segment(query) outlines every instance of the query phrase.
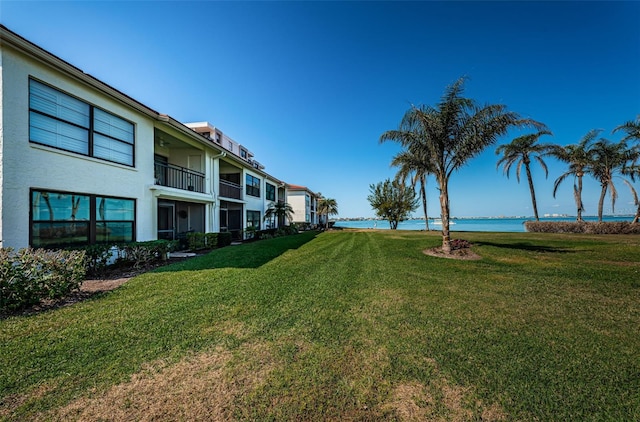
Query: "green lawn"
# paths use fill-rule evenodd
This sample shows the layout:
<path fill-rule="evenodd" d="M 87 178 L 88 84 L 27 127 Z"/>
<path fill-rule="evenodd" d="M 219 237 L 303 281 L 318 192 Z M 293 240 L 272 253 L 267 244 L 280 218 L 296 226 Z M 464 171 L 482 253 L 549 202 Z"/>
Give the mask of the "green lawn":
<path fill-rule="evenodd" d="M 32 316 L 0 320 L 0 419 L 223 420 L 640 420 L 640 236 L 608 236 L 474 233 L 454 234 L 473 242 L 480 261 L 459 261 L 425 256 L 421 250 L 440 244 L 436 233 L 398 231 L 346 232 L 308 233 L 226 248 L 137 277 L 116 290 L 86 302 Z"/>

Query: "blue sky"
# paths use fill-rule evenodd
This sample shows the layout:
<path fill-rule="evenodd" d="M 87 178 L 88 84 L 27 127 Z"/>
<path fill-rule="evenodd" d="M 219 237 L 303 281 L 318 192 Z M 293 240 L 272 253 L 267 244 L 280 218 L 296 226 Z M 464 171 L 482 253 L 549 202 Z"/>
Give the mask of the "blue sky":
<path fill-rule="evenodd" d="M 0 1 L 0 22 L 15 32 L 154 109 L 184 122 L 207 120 L 252 151 L 270 174 L 289 183 L 300 184 L 337 200 L 341 217 L 374 216 L 367 199 L 369 185 L 395 176 L 388 163 L 399 148 L 393 144 L 378 144 L 379 135 L 395 127 L 411 104 L 436 104 L 446 86 L 465 74 L 468 78 L 465 94 L 481 103 L 504 103 L 513 111 L 547 124 L 555 136 L 541 139 L 562 145 L 576 142 L 592 128 L 604 129 L 603 136 L 616 142 L 621 137 L 610 130 L 640 114 L 640 2 L 162 2 L 138 1 L 16 2 Z M 490 148 L 451 178 L 450 192 L 452 216 L 533 215 L 526 180 L 518 184 L 513 173 L 508 180 L 496 166 L 495 146 Z M 533 168 L 539 213 L 575 213 L 570 179 L 561 187 L 557 199 L 552 198 L 553 181 L 564 171 L 564 166 L 549 157 L 549 179 L 538 166 Z M 586 179 L 584 197 L 587 215 L 596 215 L 599 187 L 593 179 Z M 628 189 L 620 182 L 616 213 L 630 213 L 635 210 Z M 429 214 L 440 215 L 435 180 L 428 181 Z M 508 143 L 513 135 L 498 142 Z"/>

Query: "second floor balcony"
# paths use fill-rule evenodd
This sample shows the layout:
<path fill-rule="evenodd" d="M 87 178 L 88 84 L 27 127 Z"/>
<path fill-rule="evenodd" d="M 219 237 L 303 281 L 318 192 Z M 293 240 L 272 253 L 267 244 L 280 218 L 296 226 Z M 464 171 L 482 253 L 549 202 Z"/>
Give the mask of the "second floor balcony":
<path fill-rule="evenodd" d="M 205 193 L 205 174 L 182 167 L 170 164 L 156 162 L 154 167 L 155 179 L 155 184 L 158 185 L 201 193 Z"/>
<path fill-rule="evenodd" d="M 225 180 L 220 179 L 219 188 L 219 195 L 222 197 L 237 199 L 242 199 L 242 186 L 238 184 Z"/>

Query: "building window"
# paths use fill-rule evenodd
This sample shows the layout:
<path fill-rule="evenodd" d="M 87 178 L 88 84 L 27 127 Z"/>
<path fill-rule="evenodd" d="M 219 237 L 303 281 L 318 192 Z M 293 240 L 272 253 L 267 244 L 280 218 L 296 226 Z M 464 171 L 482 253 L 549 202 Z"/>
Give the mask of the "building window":
<path fill-rule="evenodd" d="M 243 148 L 240 149 L 241 158 L 246 159 L 247 159 L 248 155 L 247 150 Z"/>
<path fill-rule="evenodd" d="M 271 201 L 275 201 L 276 195 L 275 190 L 276 192 L 276 187 L 273 185 L 269 183 L 266 183 L 266 187 L 265 191 L 266 199 Z"/>
<path fill-rule="evenodd" d="M 260 221 L 261 217 L 260 215 L 260 211 L 255 211 L 247 210 L 246 213 L 246 220 L 247 218 L 246 225 L 247 229 L 251 228 L 255 228 L 255 230 L 260 230 Z"/>
<path fill-rule="evenodd" d="M 252 196 L 256 197 L 260 197 L 260 179 L 248 174 L 246 176 L 246 194 Z"/>
<path fill-rule="evenodd" d="M 134 125 L 126 120 L 84 102 L 35 80 L 30 80 L 29 98 L 30 116 L 30 141 L 36 143 L 109 161 L 130 166 L 134 166 Z"/>
<path fill-rule="evenodd" d="M 99 243 L 111 243 L 130 242 L 135 240 L 135 200 L 74 193 L 31 190 L 31 215 L 30 246 L 48 248 Z"/>

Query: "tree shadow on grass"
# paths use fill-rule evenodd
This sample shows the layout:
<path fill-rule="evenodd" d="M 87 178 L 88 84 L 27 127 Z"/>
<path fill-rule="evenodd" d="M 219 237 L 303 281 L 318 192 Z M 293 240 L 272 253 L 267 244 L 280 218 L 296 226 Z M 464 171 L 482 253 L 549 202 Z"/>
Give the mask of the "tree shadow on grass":
<path fill-rule="evenodd" d="M 525 242 L 507 243 L 501 243 L 482 241 L 477 241 L 473 244 L 480 246 L 491 246 L 506 249 L 512 249 L 536 252 L 549 253 L 576 253 L 577 251 L 571 248 L 557 247 L 548 246 L 542 245 L 537 245 Z"/>
<path fill-rule="evenodd" d="M 297 249 L 314 239 L 319 232 L 305 232 L 300 234 L 255 241 L 238 245 L 227 246 L 223 248 L 216 249 L 205 255 L 200 256 L 185 260 L 181 262 L 157 268 L 154 272 L 164 272 L 193 271 L 218 268 L 258 268 L 283 254 L 287 251 Z"/>

